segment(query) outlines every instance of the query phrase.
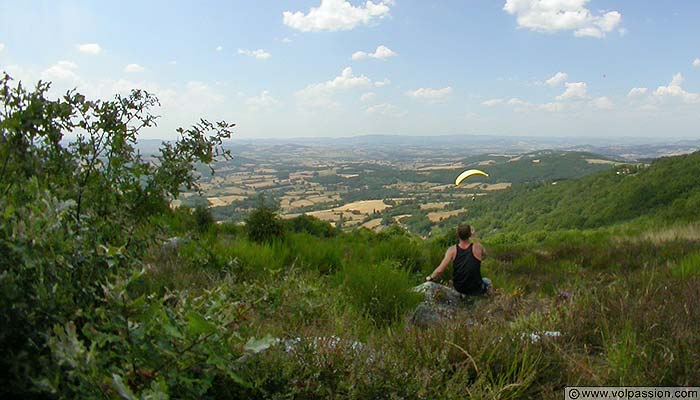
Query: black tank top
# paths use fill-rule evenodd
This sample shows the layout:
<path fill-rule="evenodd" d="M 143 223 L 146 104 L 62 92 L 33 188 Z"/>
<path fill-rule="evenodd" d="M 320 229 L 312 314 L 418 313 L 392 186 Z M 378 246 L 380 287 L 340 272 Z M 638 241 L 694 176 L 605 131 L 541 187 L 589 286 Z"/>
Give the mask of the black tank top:
<path fill-rule="evenodd" d="M 480 271 L 481 261 L 476 258 L 473 254 L 473 245 L 471 242 L 467 249 L 463 249 L 456 245 L 456 255 L 453 264 L 453 275 L 454 287 L 457 291 L 466 295 L 477 295 L 483 293 L 483 283 Z"/>

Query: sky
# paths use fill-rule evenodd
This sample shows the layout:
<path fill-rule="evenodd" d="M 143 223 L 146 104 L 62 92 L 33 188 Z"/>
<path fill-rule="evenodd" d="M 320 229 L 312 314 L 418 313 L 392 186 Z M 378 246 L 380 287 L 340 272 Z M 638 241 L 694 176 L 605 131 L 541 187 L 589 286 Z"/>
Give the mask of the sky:
<path fill-rule="evenodd" d="M 343 137 L 370 134 L 424 135 L 469 134 L 514 136 L 700 138 L 700 2 L 696 0 L 460 0 L 378 0 L 140 1 L 0 0 L 0 70 L 28 85 L 40 80 L 51 81 L 53 97 L 73 87 L 90 98 L 107 99 L 135 88 L 145 89 L 160 98 L 158 127 L 144 132 L 142 138 L 176 138 L 175 128 L 189 126 L 201 118 L 236 123 L 235 138 Z"/>

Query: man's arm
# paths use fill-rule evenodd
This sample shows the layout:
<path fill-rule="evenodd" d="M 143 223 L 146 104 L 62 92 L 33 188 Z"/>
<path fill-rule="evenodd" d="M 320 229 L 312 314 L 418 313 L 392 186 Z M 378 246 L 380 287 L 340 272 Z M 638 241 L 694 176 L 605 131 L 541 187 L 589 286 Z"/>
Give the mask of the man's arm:
<path fill-rule="evenodd" d="M 487 253 L 485 249 L 480 243 L 476 242 L 475 242 L 473 246 L 473 251 L 474 257 L 478 259 L 480 261 L 482 261 L 484 257 L 486 257 Z"/>
<path fill-rule="evenodd" d="M 455 247 L 451 246 L 446 252 L 443 259 L 437 268 L 427 277 L 426 276 L 426 281 L 432 281 L 438 278 L 444 271 L 448 267 L 450 262 L 452 262 L 455 256 Z"/>

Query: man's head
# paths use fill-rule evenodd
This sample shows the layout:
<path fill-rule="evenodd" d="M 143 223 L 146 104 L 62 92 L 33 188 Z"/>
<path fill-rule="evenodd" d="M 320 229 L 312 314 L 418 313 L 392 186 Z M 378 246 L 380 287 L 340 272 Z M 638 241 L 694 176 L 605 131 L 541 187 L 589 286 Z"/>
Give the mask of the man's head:
<path fill-rule="evenodd" d="M 469 225 L 459 225 L 457 229 L 457 237 L 461 240 L 468 240 L 471 236 L 473 233 L 473 228 Z"/>

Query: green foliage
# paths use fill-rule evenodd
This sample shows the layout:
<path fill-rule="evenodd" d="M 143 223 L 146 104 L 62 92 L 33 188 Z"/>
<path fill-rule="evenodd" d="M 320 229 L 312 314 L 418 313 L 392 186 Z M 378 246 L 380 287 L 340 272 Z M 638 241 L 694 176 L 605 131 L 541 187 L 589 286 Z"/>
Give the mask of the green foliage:
<path fill-rule="evenodd" d="M 333 237 L 338 234 L 338 230 L 329 223 L 308 215 L 304 214 L 285 221 L 287 229 L 292 232 L 298 232 L 296 233 L 304 232 L 317 237 Z"/>
<path fill-rule="evenodd" d="M 368 265 L 358 264 L 346 265 L 340 276 L 341 283 L 352 305 L 361 313 L 372 320 L 375 325 L 380 326 L 390 325 L 401 318 L 406 311 L 417 305 L 422 295 L 410 291 L 414 284 L 407 270 L 398 268 L 397 264 L 387 261 L 376 264 Z"/>
<path fill-rule="evenodd" d="M 55 327 L 49 341 L 51 352 L 62 373 L 43 380 L 42 384 L 52 392 L 83 397 L 162 398 L 174 395 L 190 398 L 205 396 L 215 385 L 248 385 L 235 371 L 235 360 L 239 355 L 235 350 L 241 341 L 235 330 L 230 329 L 247 311 L 247 306 L 232 300 L 225 287 L 220 287 L 196 297 L 184 293 L 172 292 L 161 298 L 153 296 L 136 296 L 130 293 L 129 284 L 140 278 L 140 273 L 126 279 L 118 279 L 104 286 L 104 294 L 93 313 L 88 314 L 79 331 L 73 321 Z"/>
<path fill-rule="evenodd" d="M 283 238 L 285 232 L 283 224 L 273 209 L 265 203 L 264 197 L 261 196 L 258 207 L 250 213 L 246 219 L 246 228 L 250 239 L 256 242 L 270 242 L 274 240 Z"/>
<path fill-rule="evenodd" d="M 32 384 L 40 374 L 52 371 L 62 378 L 48 357 L 47 338 L 55 325 L 67 326 L 72 320 L 79 332 L 103 293 L 108 280 L 139 268 L 142 256 L 158 235 L 152 224 L 169 211 L 168 201 L 177 195 L 181 188 L 198 188 L 193 171 L 196 163 L 208 163 L 227 153 L 220 148 L 221 141 L 230 136 L 232 126 L 224 122 L 214 124 L 204 121 L 187 130 L 180 130 L 181 137 L 177 142 L 163 144 L 157 163 L 144 160 L 135 147 L 139 131 L 155 124 L 156 117 L 149 112 L 159 102 L 151 95 L 140 90 L 108 101 L 91 101 L 72 90 L 56 101 L 45 98 L 50 84 L 39 82 L 32 92 L 20 85 L 12 86 L 10 78 L 5 74 L 0 80 L 0 206 L 3 211 L 0 221 L 0 272 L 3 276 L 0 303 L 7 305 L 0 312 L 3 331 L 0 337 L 1 369 L 9 372 L 0 379 L 1 391 L 19 396 L 41 389 Z M 75 138 L 64 137 L 70 132 Z"/>

